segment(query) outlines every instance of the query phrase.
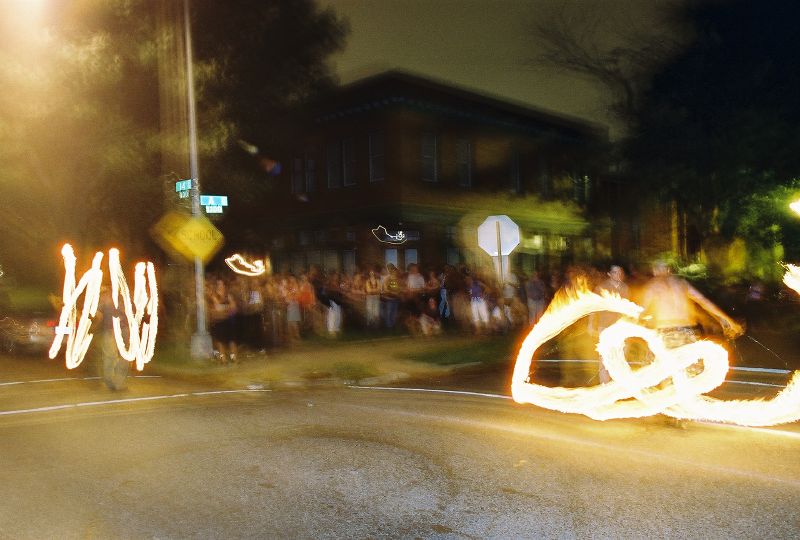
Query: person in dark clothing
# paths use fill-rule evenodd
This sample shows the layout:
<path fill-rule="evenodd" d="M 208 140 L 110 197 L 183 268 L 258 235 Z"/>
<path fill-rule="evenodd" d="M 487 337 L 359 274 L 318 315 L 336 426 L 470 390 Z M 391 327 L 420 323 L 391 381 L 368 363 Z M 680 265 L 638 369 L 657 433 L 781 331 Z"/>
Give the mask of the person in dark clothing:
<path fill-rule="evenodd" d="M 99 339 L 102 359 L 101 370 L 102 379 L 109 389 L 116 391 L 125 390 L 127 386 L 127 378 L 129 371 L 130 363 L 119 355 L 114 333 L 113 318 L 122 316 L 122 311 L 114 305 L 109 286 L 102 286 L 97 314 L 94 320 L 100 323 L 99 334 Z M 123 333 L 127 330 L 127 325 L 120 324 Z"/>

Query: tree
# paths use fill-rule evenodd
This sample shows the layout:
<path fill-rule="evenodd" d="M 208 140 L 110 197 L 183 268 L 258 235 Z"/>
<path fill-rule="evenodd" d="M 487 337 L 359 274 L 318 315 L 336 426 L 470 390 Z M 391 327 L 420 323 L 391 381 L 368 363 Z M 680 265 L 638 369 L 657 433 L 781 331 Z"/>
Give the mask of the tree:
<path fill-rule="evenodd" d="M 754 216 L 767 198 L 784 206 L 790 201 L 774 201 L 779 193 L 790 193 L 795 179 L 800 178 L 800 139 L 796 127 L 800 118 L 800 104 L 795 96 L 800 80 L 800 42 L 795 36 L 800 9 L 795 3 L 778 0 L 755 2 L 750 0 L 688 1 L 670 5 L 671 28 L 678 30 L 679 40 L 665 40 L 663 35 L 642 38 L 638 35 L 625 46 L 603 50 L 585 26 L 564 23 L 539 32 L 550 46 L 544 58 L 566 69 L 592 77 L 605 84 L 614 100 L 616 114 L 627 123 L 627 136 L 619 143 L 618 152 L 637 197 L 654 196 L 659 199 L 676 201 L 680 212 L 696 239 L 697 249 L 709 238 L 720 235 L 724 238 L 742 237 L 754 246 L 764 247 L 767 238 L 791 246 L 784 234 L 760 234 Z M 768 212 L 776 221 L 766 227 L 771 231 L 786 231 L 787 212 Z"/>
<path fill-rule="evenodd" d="M 669 27 L 657 33 L 646 33 L 642 29 L 629 26 L 628 22 L 611 20 L 606 12 L 588 9 L 584 6 L 571 6 L 564 4 L 534 25 L 531 32 L 538 53 L 530 60 L 531 64 L 572 74 L 592 80 L 607 90 L 609 118 L 626 124 L 636 117 L 644 90 L 648 84 L 652 68 L 672 56 L 683 44 L 685 36 L 673 22 L 669 15 L 662 15 Z"/>
<path fill-rule="evenodd" d="M 751 214 L 742 203 L 760 201 L 781 186 L 790 186 L 800 175 L 800 136 L 797 131 L 800 109 L 796 96 L 800 81 L 800 42 L 796 37 L 796 26 L 800 12 L 794 3 L 771 0 L 758 3 L 746 0 L 732 0 L 724 2 L 691 2 L 680 11 L 681 19 L 692 28 L 694 38 L 682 52 L 655 70 L 625 148 L 632 172 L 646 182 L 648 188 L 678 201 L 703 238 L 719 233 L 727 237 L 746 234 L 751 241 L 763 243 L 763 237 L 742 223 L 742 217 Z"/>
<path fill-rule="evenodd" d="M 263 156 L 275 158 L 291 154 L 293 141 L 304 121 L 303 106 L 337 83 L 327 61 L 329 56 L 342 48 L 347 32 L 346 24 L 338 19 L 331 8 L 319 9 L 314 0 L 238 0 L 236 10 L 215 0 L 195 0 L 192 5 L 198 76 L 201 131 L 223 135 L 202 166 L 201 174 L 208 189 L 230 195 L 234 205 L 220 223 L 231 242 L 252 246 L 263 235 L 264 213 L 269 207 L 270 194 L 280 182 L 288 182 L 288 169 L 279 178 L 269 177 L 247 153 L 235 142 L 241 140 L 256 146 Z"/>
<path fill-rule="evenodd" d="M 71 240 L 88 251 L 116 242 L 136 256 L 153 249 L 146 232 L 163 212 L 165 187 L 175 180 L 164 173 L 189 174 L 183 158 L 183 170 L 164 169 L 164 155 L 179 149 L 185 158 L 186 139 L 163 131 L 166 118 L 185 119 L 185 92 L 179 102 L 165 104 L 164 79 L 181 77 L 182 72 L 169 71 L 183 62 L 178 56 L 165 63 L 165 51 L 180 54 L 182 0 L 87 0 L 53 5 L 47 20 L 21 27 L 13 3 L 0 2 L 0 82 L 5 90 L 0 98 L 0 196 L 8 210 L 0 214 L 0 264 L 20 277 L 38 267 L 42 253 L 52 254 L 43 272 L 51 274 L 58 257 L 58 241 Z M 320 87 L 333 82 L 325 59 L 343 45 L 345 26 L 329 11 L 319 11 L 311 0 L 291 0 L 222 2 L 194 0 L 192 4 L 202 161 L 213 188 L 237 178 L 236 190 L 252 194 L 253 207 L 264 186 L 263 176 L 235 148 L 237 138 L 246 137 L 266 147 L 279 147 L 285 134 L 276 122 Z"/>

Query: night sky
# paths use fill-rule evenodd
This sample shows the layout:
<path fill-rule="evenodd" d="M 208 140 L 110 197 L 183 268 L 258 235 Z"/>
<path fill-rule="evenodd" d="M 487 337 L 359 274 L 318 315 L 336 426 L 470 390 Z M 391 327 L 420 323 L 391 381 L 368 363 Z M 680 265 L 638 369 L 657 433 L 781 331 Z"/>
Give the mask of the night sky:
<path fill-rule="evenodd" d="M 332 5 L 337 13 L 349 20 L 351 31 L 345 51 L 333 58 L 341 82 L 346 83 L 370 74 L 393 68 L 404 69 L 421 75 L 525 104 L 606 124 L 611 124 L 605 112 L 607 102 L 598 86 L 589 81 L 529 64 L 538 55 L 531 29 L 538 21 L 547 20 L 555 10 L 564 9 L 570 16 L 596 19 L 605 44 L 618 43 L 619 37 L 634 31 L 646 34 L 669 31 L 663 22 L 662 7 L 672 0 L 321 0 L 323 6 Z"/>

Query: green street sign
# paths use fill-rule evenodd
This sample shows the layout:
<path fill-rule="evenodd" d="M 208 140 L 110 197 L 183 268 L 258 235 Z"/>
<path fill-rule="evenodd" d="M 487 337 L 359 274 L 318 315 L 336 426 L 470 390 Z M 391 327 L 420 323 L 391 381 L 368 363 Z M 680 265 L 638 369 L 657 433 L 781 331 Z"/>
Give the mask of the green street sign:
<path fill-rule="evenodd" d="M 192 188 L 192 179 L 179 180 L 181 181 L 176 182 L 175 187 L 175 191 L 179 193 L 181 192 L 190 191 Z"/>

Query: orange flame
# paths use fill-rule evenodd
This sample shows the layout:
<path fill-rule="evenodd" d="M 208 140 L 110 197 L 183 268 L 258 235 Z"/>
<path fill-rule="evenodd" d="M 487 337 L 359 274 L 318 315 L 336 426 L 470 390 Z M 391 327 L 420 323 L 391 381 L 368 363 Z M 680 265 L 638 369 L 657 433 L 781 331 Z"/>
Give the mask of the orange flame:
<path fill-rule="evenodd" d="M 771 400 L 721 400 L 701 395 L 715 389 L 724 382 L 728 369 L 727 350 L 712 341 L 701 341 L 668 350 L 656 332 L 626 320 L 619 321 L 600 333 L 597 350 L 611 377 L 610 382 L 590 387 L 578 388 L 549 387 L 529 382 L 533 355 L 540 346 L 586 315 L 602 311 L 609 311 L 633 319 L 638 318 L 643 308 L 614 294 L 608 293 L 595 294 L 582 286 L 578 290 L 565 294 L 554 302 L 522 342 L 517 358 L 512 378 L 512 397 L 519 403 L 528 403 L 562 412 L 579 413 L 598 420 L 639 417 L 662 414 L 678 418 L 715 421 L 751 426 L 764 426 L 800 420 L 800 372 L 795 372 L 788 386 Z M 635 371 L 630 368 L 624 353 L 625 340 L 634 337 L 642 338 L 647 344 L 656 359 L 652 363 Z M 686 369 L 703 359 L 703 371 L 691 376 Z"/>
<path fill-rule="evenodd" d="M 783 281 L 785 284 L 796 292 L 800 294 L 800 267 L 792 264 L 786 264 L 785 266 L 787 270 L 783 278 Z"/>

